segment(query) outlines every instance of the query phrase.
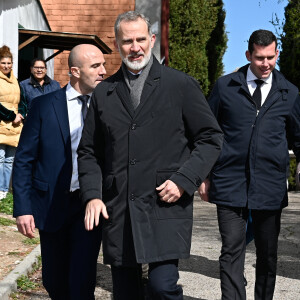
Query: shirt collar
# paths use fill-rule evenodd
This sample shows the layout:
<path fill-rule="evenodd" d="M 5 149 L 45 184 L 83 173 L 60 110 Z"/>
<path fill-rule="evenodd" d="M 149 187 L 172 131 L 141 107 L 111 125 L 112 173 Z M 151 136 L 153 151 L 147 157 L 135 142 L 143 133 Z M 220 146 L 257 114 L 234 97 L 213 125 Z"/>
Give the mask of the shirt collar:
<path fill-rule="evenodd" d="M 40 84 L 35 78 L 33 75 L 34 74 L 30 74 L 30 78 L 29 83 L 36 87 L 36 86 L 40 86 Z M 46 75 L 45 74 L 44 81 L 44 85 L 49 84 L 50 82 L 50 78 Z"/>
<path fill-rule="evenodd" d="M 77 91 L 71 86 L 70 82 L 68 82 L 66 89 L 66 96 L 68 101 L 75 100 L 79 97 L 77 96 L 79 96 L 83 95 Z M 90 96 L 93 94 L 91 93 L 87 94 Z"/>
<path fill-rule="evenodd" d="M 131 72 L 128 68 L 127 71 L 131 74 L 135 76 L 140 75 L 142 73 L 143 69 L 138 72 L 139 73 L 135 73 Z"/>
<path fill-rule="evenodd" d="M 249 65 L 247 72 L 247 83 L 248 83 L 255 80 L 259 79 L 259 78 L 256 77 L 253 73 L 250 68 L 250 67 Z M 262 80 L 265 82 L 263 83 L 272 83 L 272 77 L 273 73 L 272 75 L 273 72 L 271 72 L 268 78 L 264 79 L 260 79 Z"/>

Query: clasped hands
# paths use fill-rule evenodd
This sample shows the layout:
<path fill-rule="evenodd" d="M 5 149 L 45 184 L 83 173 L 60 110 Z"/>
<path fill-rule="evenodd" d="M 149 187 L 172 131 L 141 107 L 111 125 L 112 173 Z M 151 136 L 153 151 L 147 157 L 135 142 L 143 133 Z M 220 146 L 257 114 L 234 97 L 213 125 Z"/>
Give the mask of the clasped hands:
<path fill-rule="evenodd" d="M 20 124 L 24 119 L 24 117 L 19 113 L 17 113 L 15 118 L 14 121 L 12 121 L 13 126 L 16 127 L 20 125 Z"/>

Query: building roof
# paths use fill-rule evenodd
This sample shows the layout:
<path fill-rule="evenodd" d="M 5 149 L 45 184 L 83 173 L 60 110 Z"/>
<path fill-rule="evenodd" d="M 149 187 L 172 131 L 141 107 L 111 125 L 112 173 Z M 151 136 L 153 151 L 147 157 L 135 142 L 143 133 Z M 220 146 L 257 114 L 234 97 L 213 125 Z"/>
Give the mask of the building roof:
<path fill-rule="evenodd" d="M 71 50 L 75 46 L 79 44 L 92 44 L 96 46 L 105 54 L 109 54 L 113 51 L 96 35 L 82 34 L 74 33 L 58 32 L 35 30 L 23 29 L 19 29 L 19 50 L 20 50 L 30 44 L 31 46 L 36 47 L 50 49 L 54 49 L 58 50 L 55 54 L 46 59 L 48 60 L 65 50 Z"/>

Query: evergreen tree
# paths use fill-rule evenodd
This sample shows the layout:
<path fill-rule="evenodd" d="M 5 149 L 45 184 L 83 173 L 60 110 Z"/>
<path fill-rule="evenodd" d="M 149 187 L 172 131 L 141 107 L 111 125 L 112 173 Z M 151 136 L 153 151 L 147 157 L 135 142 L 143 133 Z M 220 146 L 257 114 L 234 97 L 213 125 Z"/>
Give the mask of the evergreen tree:
<path fill-rule="evenodd" d="M 290 0 L 288 4 L 285 9 L 285 23 L 283 27 L 283 33 L 281 36 L 281 46 L 282 50 L 280 54 L 279 64 L 280 70 L 285 76 L 287 79 L 299 87 L 300 77 L 300 20 L 300 0 Z"/>
<path fill-rule="evenodd" d="M 218 23 L 218 16 L 222 2 L 218 0 L 170 0 L 170 22 L 169 45 L 169 65 L 191 75 L 196 78 L 199 82 L 205 95 L 207 95 L 211 85 L 210 78 L 217 78 L 208 71 L 210 62 L 208 55 L 208 51 L 207 44 L 210 40 L 212 34 Z M 220 60 L 217 58 L 218 54 L 222 56 L 225 50 L 214 50 L 215 60 Z M 211 47 L 218 49 L 220 40 L 215 40 L 211 42 Z M 217 66 L 213 72 L 217 72 L 222 73 L 223 69 L 221 64 L 217 63 Z M 215 33 L 214 37 L 223 35 L 219 33 Z M 225 28 L 221 26 L 222 30 Z M 223 40 L 221 42 L 223 45 Z"/>
<path fill-rule="evenodd" d="M 228 41 L 227 35 L 225 31 L 225 18 L 226 14 L 223 8 L 223 0 L 218 0 L 216 6 L 218 10 L 217 21 L 216 26 L 212 32 L 212 33 L 206 47 L 209 64 L 208 65 L 208 79 L 210 84 L 209 89 L 210 92 L 212 88 L 217 79 L 222 75 L 224 70 L 224 66 L 222 60 L 227 47 L 227 39 Z"/>

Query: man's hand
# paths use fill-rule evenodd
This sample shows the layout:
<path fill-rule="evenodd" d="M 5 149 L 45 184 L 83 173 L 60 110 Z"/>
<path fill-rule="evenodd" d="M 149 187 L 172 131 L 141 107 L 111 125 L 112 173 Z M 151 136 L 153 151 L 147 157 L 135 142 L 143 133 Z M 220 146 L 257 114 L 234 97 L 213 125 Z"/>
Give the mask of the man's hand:
<path fill-rule="evenodd" d="M 166 180 L 165 182 L 155 189 L 160 192 L 159 193 L 160 200 L 169 203 L 176 202 L 182 195 L 184 193 L 184 189 L 177 185 L 173 182 L 170 180 Z"/>
<path fill-rule="evenodd" d="M 198 194 L 199 192 L 200 198 L 204 201 L 209 202 L 209 195 L 210 181 L 207 179 L 205 179 L 202 183 L 198 189 Z"/>
<path fill-rule="evenodd" d="M 33 215 L 24 215 L 22 216 L 18 216 L 16 219 L 16 220 L 18 231 L 24 235 L 29 238 L 34 238 L 35 228 L 35 224 Z"/>
<path fill-rule="evenodd" d="M 14 127 L 15 127 L 19 126 L 22 121 L 24 118 L 20 113 L 17 113 L 15 119 L 12 123 Z"/>
<path fill-rule="evenodd" d="M 93 199 L 88 202 L 88 203 L 85 210 L 85 218 L 84 223 L 85 221 L 85 227 L 87 231 L 93 230 L 94 226 L 98 226 L 99 225 L 100 213 L 106 219 L 110 218 L 109 217 L 107 213 L 106 207 L 102 200 L 98 199 Z"/>

